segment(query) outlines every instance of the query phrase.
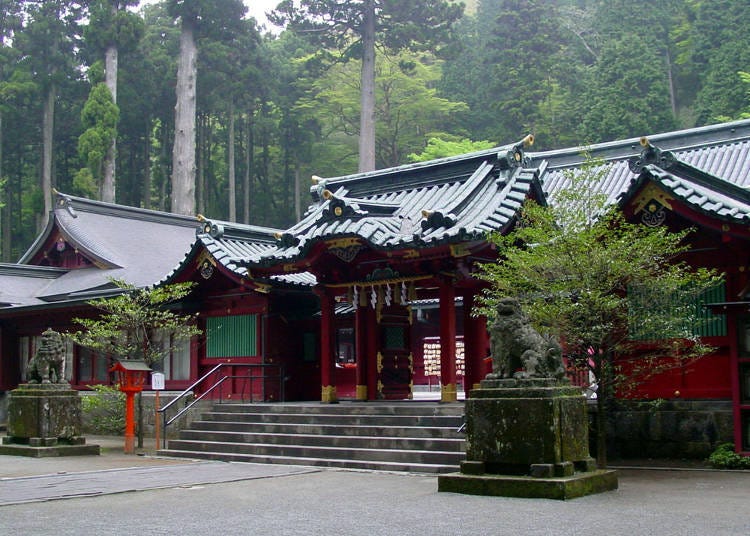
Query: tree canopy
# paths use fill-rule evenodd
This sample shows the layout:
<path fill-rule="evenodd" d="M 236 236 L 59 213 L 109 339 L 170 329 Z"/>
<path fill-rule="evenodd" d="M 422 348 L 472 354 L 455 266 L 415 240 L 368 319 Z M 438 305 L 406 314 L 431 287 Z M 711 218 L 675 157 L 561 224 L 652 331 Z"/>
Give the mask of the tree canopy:
<path fill-rule="evenodd" d="M 721 281 L 713 271 L 691 267 L 681 258 L 689 249 L 689 229 L 671 230 L 666 226 L 651 227 L 626 221 L 620 209 L 607 204 L 606 196 L 600 193 L 599 179 L 604 175 L 606 164 L 590 160 L 579 174 L 568 173 L 569 186 L 558 193 L 549 206 L 541 206 L 531 201 L 524 206 L 516 228 L 505 236 L 497 234 L 491 239 L 497 244 L 501 260 L 483 265 L 483 277 L 492 285 L 483 298 L 483 312 L 492 317 L 495 304 L 503 297 L 517 297 L 533 323 L 541 330 L 557 336 L 563 342 L 569 365 L 592 372 L 597 387 L 598 403 L 598 461 L 606 466 L 606 405 L 616 390 L 622 392 L 645 377 L 662 372 L 677 361 L 695 359 L 711 350 L 702 345 L 696 331 L 700 320 L 697 301 L 701 294 Z M 632 321 L 636 317 L 649 326 L 649 351 L 643 352 L 642 341 L 636 339 Z M 637 307 L 638 296 L 647 296 L 650 307 Z M 637 346 L 638 358 L 627 359 Z"/>
<path fill-rule="evenodd" d="M 159 363 L 175 349 L 183 341 L 201 333 L 195 324 L 193 315 L 174 312 L 168 306 L 190 294 L 192 283 L 177 283 L 151 288 L 137 288 L 120 279 L 112 282 L 124 292 L 116 296 L 94 300 L 87 302 L 101 314 L 95 318 L 79 318 L 73 319 L 82 329 L 68 334 L 69 338 L 79 345 L 100 351 L 120 359 L 141 359 L 150 365 Z"/>

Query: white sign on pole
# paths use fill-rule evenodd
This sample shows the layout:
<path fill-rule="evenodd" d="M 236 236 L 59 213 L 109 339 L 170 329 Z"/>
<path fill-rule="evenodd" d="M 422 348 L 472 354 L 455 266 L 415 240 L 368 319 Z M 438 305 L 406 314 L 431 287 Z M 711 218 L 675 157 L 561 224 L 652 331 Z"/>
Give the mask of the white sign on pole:
<path fill-rule="evenodd" d="M 158 372 L 151 372 L 151 386 L 153 390 L 165 390 L 165 374 Z"/>

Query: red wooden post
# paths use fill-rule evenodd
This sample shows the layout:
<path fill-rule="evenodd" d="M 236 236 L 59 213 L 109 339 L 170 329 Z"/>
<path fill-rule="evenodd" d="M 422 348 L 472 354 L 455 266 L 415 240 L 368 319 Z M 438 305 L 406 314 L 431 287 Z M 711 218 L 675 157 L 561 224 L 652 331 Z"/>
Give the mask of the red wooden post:
<path fill-rule="evenodd" d="M 441 374 L 441 402 L 457 402 L 456 369 L 456 354 L 455 350 L 456 336 L 455 293 L 455 289 L 449 280 L 440 284 L 440 330 Z"/>
<path fill-rule="evenodd" d="M 367 334 L 368 330 L 367 315 L 367 309 L 363 307 L 359 307 L 359 304 L 354 304 L 355 308 L 355 342 L 356 364 L 356 400 L 368 400 L 368 363 Z"/>
<path fill-rule="evenodd" d="M 316 292 L 320 298 L 321 308 L 321 329 L 320 333 L 321 349 L 320 361 L 321 373 L 321 402 L 328 403 L 334 403 L 338 402 L 334 377 L 333 375 L 334 357 L 333 345 L 334 341 L 334 331 L 335 327 L 334 318 L 334 300 L 323 287 L 317 287 Z"/>
<path fill-rule="evenodd" d="M 475 294 L 470 290 L 463 296 L 464 318 L 465 372 L 464 377 L 464 389 L 467 399 L 471 389 L 475 388 L 487 373 L 485 361 L 487 349 L 486 317 L 474 317 L 471 313 L 475 303 Z"/>

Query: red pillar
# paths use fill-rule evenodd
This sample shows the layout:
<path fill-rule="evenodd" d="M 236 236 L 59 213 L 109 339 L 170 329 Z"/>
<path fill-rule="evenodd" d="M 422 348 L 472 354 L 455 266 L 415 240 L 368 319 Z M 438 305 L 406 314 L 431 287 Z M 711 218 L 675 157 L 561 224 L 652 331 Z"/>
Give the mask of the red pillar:
<path fill-rule="evenodd" d="M 486 376 L 485 360 L 487 352 L 486 316 L 476 317 L 472 316 L 472 311 L 475 305 L 475 294 L 470 290 L 463 296 L 464 318 L 464 337 L 465 359 L 464 389 L 467 399 L 471 389 L 478 387 L 479 382 Z"/>
<path fill-rule="evenodd" d="M 321 380 L 321 402 L 328 403 L 334 403 L 338 402 L 334 377 L 334 331 L 335 327 L 334 320 L 334 298 L 322 287 L 315 290 L 320 298 L 321 308 L 321 330 L 320 334 L 321 348 L 320 360 Z"/>
<path fill-rule="evenodd" d="M 365 338 L 367 361 L 367 390 L 368 400 L 376 400 L 379 394 L 378 385 L 379 378 L 377 353 L 378 355 L 378 344 L 380 327 L 377 321 L 375 310 L 369 306 L 362 307 L 363 319 L 366 326 L 365 334 Z"/>
<path fill-rule="evenodd" d="M 120 389 L 125 392 L 126 397 L 125 432 L 124 454 L 135 454 L 135 445 L 134 441 L 135 435 L 135 425 L 134 396 L 138 390 L 126 389 Z"/>
<path fill-rule="evenodd" d="M 456 355 L 455 348 L 456 334 L 455 289 L 449 280 L 440 284 L 439 296 L 440 302 L 440 337 L 441 359 L 441 402 L 452 402 L 457 400 L 456 369 Z"/>
<path fill-rule="evenodd" d="M 368 400 L 368 373 L 369 359 L 367 339 L 368 329 L 367 314 L 367 308 L 355 304 L 355 342 L 356 364 L 356 400 Z"/>

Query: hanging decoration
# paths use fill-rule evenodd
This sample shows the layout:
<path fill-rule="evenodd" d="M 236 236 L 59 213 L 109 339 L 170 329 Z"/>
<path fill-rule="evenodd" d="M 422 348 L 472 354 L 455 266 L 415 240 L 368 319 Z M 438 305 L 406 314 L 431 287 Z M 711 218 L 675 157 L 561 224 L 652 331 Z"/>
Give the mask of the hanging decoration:
<path fill-rule="evenodd" d="M 374 286 L 373 286 L 371 290 L 370 302 L 373 309 L 375 309 L 377 304 L 377 292 Z"/>
<path fill-rule="evenodd" d="M 355 284 L 352 288 L 352 297 L 351 302 L 353 306 L 353 307 L 357 308 L 359 305 L 359 290 L 358 288 Z"/>
<path fill-rule="evenodd" d="M 392 293 L 390 285 L 386 285 L 386 289 L 384 301 L 385 301 L 386 306 L 390 306 L 392 301 Z"/>

